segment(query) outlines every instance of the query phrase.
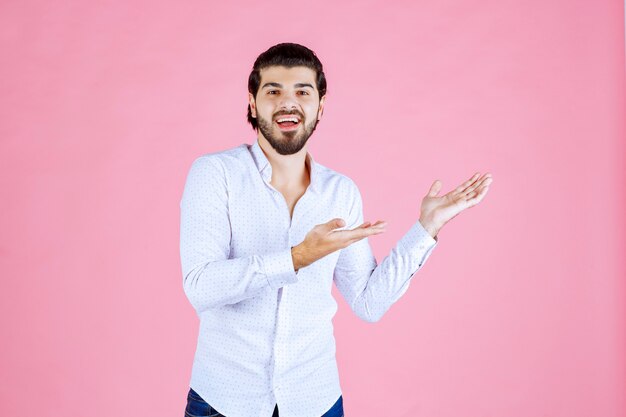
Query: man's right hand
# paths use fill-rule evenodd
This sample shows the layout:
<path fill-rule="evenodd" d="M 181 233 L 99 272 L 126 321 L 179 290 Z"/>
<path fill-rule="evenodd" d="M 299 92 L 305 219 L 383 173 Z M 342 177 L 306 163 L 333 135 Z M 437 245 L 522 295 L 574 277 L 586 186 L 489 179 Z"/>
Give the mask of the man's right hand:
<path fill-rule="evenodd" d="M 385 231 L 386 222 L 380 220 L 373 224 L 366 222 L 355 228 L 350 230 L 334 230 L 345 226 L 345 221 L 339 218 L 335 218 L 329 222 L 317 225 L 307 233 L 303 242 L 296 246 L 292 247 L 291 251 L 295 270 L 305 267 L 331 253 L 337 250 L 342 249 L 357 241 L 369 236 L 382 233 Z"/>

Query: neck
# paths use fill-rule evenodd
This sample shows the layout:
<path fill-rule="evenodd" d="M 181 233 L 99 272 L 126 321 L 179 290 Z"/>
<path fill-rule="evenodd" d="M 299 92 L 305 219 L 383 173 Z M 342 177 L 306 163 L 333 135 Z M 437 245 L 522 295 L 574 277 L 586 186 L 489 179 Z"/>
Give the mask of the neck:
<path fill-rule="evenodd" d="M 278 153 L 264 137 L 259 137 L 258 140 L 260 146 L 272 167 L 272 175 L 271 184 L 277 188 L 298 188 L 304 186 L 305 189 L 310 182 L 310 169 L 307 158 L 307 152 L 306 145 L 297 153 L 289 155 L 282 155 Z"/>

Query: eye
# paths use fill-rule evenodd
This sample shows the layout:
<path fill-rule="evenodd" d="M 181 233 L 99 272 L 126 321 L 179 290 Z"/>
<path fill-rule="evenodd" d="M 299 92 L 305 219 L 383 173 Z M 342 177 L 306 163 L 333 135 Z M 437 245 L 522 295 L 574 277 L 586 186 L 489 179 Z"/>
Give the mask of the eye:
<path fill-rule="evenodd" d="M 309 95 L 309 92 L 302 90 L 298 92 L 303 93 L 303 95 Z"/>

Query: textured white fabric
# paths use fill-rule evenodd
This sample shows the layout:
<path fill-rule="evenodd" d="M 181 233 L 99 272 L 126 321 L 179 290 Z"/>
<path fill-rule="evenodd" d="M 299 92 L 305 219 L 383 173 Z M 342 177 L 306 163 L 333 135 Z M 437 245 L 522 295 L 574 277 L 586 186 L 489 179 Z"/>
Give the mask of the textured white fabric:
<path fill-rule="evenodd" d="M 253 145 L 246 144 L 198 157 L 191 165 L 181 199 L 180 250 L 184 292 L 200 319 L 199 335 L 189 385 L 216 410 L 228 417 L 270 417 L 277 402 L 281 417 L 319 417 L 333 405 L 342 393 L 337 369 L 332 320 L 338 306 L 330 293 L 333 281 L 353 311 L 363 320 L 374 323 L 407 291 L 412 276 L 426 260 L 438 242 L 417 221 L 378 266 L 367 238 L 330 254 L 295 273 L 290 248 L 299 244 L 314 226 L 341 217 L 350 229 L 363 223 L 362 202 L 359 190 L 350 178 L 314 161 L 309 151 L 306 158 L 312 182 L 295 206 L 292 220 L 284 196 L 271 186 L 272 168 L 257 140 Z"/>

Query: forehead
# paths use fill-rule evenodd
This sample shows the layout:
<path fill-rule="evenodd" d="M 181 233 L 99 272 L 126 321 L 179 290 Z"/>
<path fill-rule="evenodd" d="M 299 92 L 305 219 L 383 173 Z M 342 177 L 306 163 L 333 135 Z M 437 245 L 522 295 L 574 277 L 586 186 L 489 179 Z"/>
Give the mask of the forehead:
<path fill-rule="evenodd" d="M 316 88 L 316 72 L 312 69 L 302 66 L 298 66 L 289 68 L 282 66 L 270 66 L 260 70 L 261 81 L 260 85 L 261 87 L 266 83 L 271 82 L 280 83 L 286 88 L 298 83 L 308 83 L 312 85 Z"/>

